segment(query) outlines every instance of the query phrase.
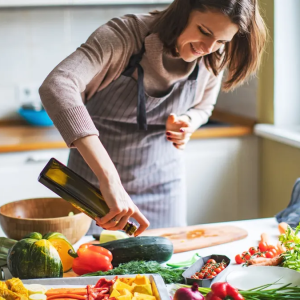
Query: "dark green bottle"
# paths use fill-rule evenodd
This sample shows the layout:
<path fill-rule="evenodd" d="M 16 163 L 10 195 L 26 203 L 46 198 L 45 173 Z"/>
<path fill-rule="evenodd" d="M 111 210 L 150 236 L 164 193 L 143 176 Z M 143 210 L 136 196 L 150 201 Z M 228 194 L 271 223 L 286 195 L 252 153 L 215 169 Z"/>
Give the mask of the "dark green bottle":
<path fill-rule="evenodd" d="M 109 209 L 99 189 L 95 187 L 83 178 L 61 163 L 52 157 L 39 176 L 38 181 L 40 182 L 65 200 L 71 203 L 75 207 L 93 219 L 97 217 L 102 217 L 108 213 Z M 137 229 L 137 226 L 133 223 L 128 221 L 123 230 L 128 234 L 132 236 Z"/>

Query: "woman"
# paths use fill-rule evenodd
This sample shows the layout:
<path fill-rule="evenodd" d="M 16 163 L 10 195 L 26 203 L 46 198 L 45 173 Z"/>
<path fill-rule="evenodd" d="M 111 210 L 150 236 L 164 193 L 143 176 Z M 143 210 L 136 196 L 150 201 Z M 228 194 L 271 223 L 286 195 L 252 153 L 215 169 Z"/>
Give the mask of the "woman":
<path fill-rule="evenodd" d="M 97 29 L 84 44 L 57 66 L 46 79 L 40 89 L 41 99 L 46 109 L 68 146 L 72 147 L 68 166 L 95 185 L 98 185 L 111 211 L 106 216 L 97 219 L 97 225 L 109 230 L 121 230 L 130 217 L 134 218 L 140 225 L 135 235 L 141 234 L 151 223 L 151 228 L 178 226 L 186 225 L 185 208 L 184 172 L 181 149 L 184 149 L 191 135 L 196 129 L 207 121 L 213 109 L 221 83 L 222 71 L 227 66 L 228 76 L 223 87 L 226 91 L 232 89 L 247 79 L 258 67 L 266 37 L 266 33 L 256 0 L 175 0 L 166 10 L 145 15 L 130 15 L 114 19 Z M 89 233 L 94 233 L 98 228 L 93 226 Z"/>

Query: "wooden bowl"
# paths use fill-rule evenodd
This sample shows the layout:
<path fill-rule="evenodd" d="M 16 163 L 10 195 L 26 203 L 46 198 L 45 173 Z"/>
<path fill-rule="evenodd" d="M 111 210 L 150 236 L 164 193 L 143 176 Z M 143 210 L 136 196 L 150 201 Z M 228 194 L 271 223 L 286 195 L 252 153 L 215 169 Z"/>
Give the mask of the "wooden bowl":
<path fill-rule="evenodd" d="M 21 239 L 30 232 L 38 232 L 42 234 L 45 234 L 49 232 L 60 232 L 68 239 L 71 244 L 74 244 L 80 240 L 87 232 L 91 224 L 92 219 L 78 210 L 70 203 L 60 198 L 36 198 L 34 199 L 22 200 L 9 203 L 0 207 L 0 222 L 3 230 L 7 237 L 12 239 L 19 240 Z M 75 213 L 72 217 L 67 215 L 71 212 Z"/>

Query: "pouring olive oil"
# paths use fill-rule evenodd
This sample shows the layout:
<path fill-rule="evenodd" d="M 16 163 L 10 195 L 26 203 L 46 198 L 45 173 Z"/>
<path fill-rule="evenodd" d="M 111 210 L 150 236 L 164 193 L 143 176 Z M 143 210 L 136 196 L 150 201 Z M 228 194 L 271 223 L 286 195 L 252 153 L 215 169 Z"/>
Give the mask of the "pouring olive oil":
<path fill-rule="evenodd" d="M 109 209 L 99 189 L 95 187 L 83 178 L 61 163 L 52 157 L 39 176 L 38 181 L 54 192 L 65 200 L 71 203 L 75 207 L 93 219 L 97 217 L 102 217 L 108 213 Z M 123 230 L 128 234 L 132 236 L 137 229 L 137 226 L 133 223 L 128 221 Z"/>

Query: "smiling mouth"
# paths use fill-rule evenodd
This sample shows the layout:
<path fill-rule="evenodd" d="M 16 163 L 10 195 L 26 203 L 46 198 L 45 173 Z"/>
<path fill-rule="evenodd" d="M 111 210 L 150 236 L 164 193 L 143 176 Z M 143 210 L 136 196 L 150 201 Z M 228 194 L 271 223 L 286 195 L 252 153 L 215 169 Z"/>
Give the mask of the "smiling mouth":
<path fill-rule="evenodd" d="M 203 55 L 203 52 L 198 50 L 194 47 L 192 43 L 190 43 L 192 51 L 195 55 L 199 55 L 197 56 Z"/>

